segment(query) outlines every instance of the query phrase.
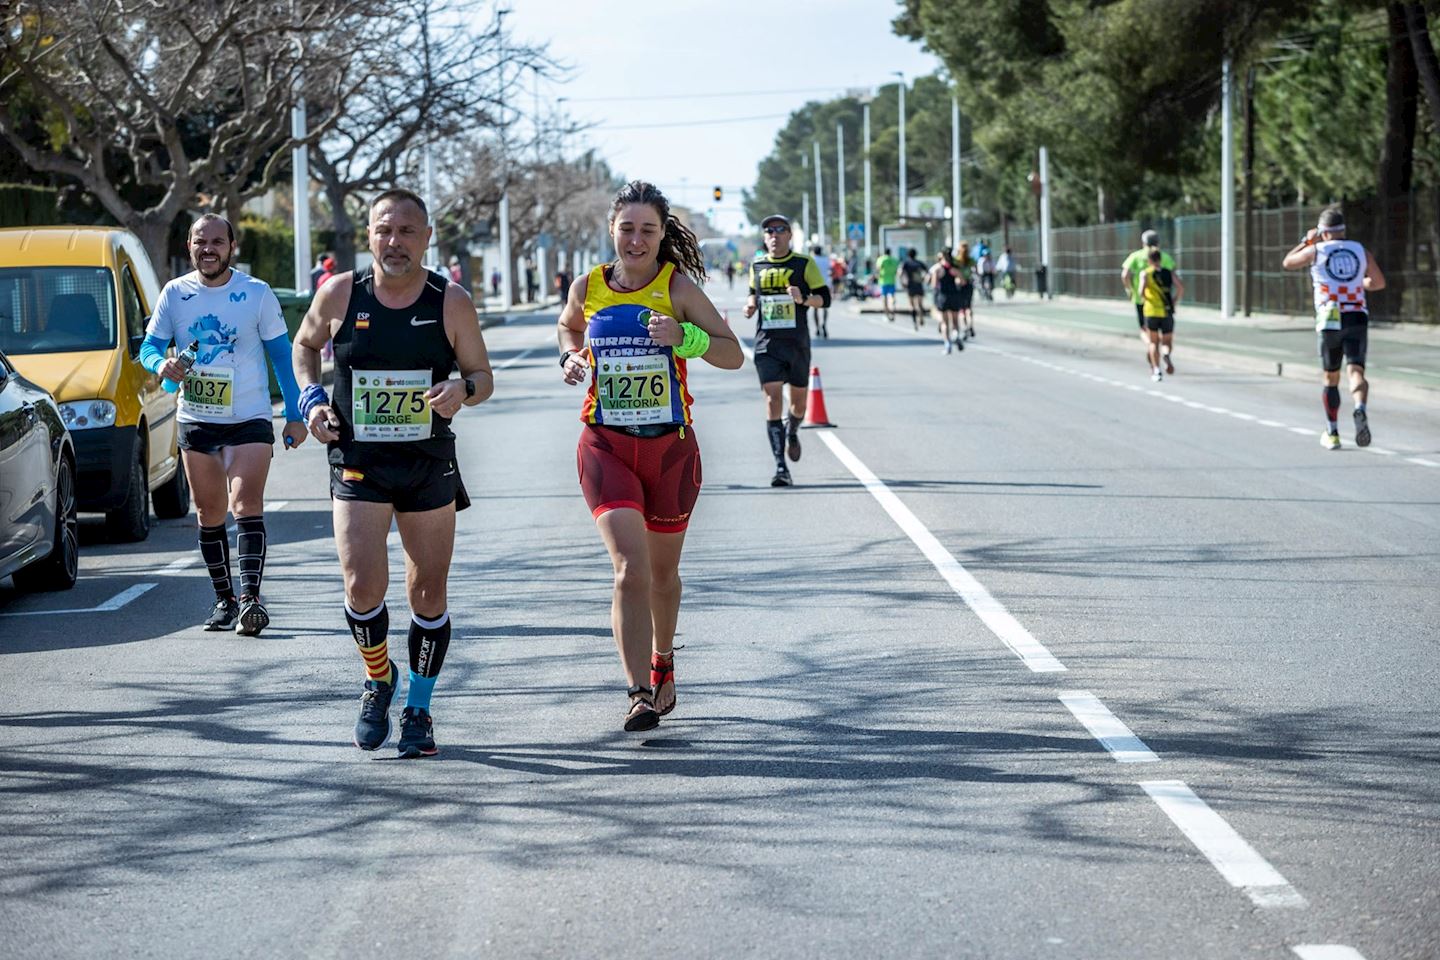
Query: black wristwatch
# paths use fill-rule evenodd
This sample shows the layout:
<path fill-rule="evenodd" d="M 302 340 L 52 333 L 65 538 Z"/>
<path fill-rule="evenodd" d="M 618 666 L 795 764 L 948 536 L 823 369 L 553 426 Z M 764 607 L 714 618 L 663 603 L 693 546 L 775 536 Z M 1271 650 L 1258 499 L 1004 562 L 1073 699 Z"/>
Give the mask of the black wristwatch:
<path fill-rule="evenodd" d="M 466 399 L 474 398 L 476 391 L 476 386 L 474 381 L 469 378 L 463 378 L 463 382 L 465 386 L 466 395 Z"/>
<path fill-rule="evenodd" d="M 561 353 L 559 360 L 559 365 L 563 368 L 568 361 L 569 358 L 576 353 L 576 351 L 566 350 Z"/>

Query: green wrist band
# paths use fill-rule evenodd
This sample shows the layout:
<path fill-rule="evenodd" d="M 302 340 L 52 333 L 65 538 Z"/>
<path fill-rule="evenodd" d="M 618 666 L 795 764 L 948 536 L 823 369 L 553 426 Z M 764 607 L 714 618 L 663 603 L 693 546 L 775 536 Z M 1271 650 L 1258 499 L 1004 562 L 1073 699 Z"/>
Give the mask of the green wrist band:
<path fill-rule="evenodd" d="M 710 345 L 710 337 L 707 332 L 695 324 L 688 322 L 680 324 L 685 336 L 682 343 L 674 348 L 674 354 L 683 359 L 692 359 L 702 356 L 708 349 Z"/>

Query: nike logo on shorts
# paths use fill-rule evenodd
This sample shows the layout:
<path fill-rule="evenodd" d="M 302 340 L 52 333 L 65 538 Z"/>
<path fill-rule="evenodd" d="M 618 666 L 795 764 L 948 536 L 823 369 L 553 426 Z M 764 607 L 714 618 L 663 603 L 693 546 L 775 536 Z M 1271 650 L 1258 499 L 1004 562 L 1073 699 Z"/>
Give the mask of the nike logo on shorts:
<path fill-rule="evenodd" d="M 433 324 L 437 322 L 437 319 L 419 320 L 417 316 L 412 316 L 410 322 L 411 326 L 417 327 L 423 325 Z"/>

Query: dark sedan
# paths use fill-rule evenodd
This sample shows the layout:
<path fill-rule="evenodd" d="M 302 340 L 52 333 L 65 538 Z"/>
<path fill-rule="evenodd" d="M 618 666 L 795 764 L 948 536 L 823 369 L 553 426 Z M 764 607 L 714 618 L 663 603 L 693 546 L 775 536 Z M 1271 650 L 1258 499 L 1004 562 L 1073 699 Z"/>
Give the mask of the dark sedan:
<path fill-rule="evenodd" d="M 9 575 L 20 590 L 66 590 L 75 585 L 78 569 L 78 528 L 74 447 L 52 395 L 20 376 L 4 354 L 0 352 L 0 578 Z"/>

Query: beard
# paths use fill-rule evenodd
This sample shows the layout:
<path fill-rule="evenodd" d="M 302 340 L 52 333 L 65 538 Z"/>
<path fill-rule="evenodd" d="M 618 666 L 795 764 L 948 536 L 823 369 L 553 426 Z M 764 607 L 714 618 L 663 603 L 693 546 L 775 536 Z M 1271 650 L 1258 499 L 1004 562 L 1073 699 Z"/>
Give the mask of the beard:
<path fill-rule="evenodd" d="M 395 277 L 407 276 L 413 269 L 414 261 L 409 258 L 395 258 L 380 258 L 379 263 L 380 268 L 386 276 Z"/>
<path fill-rule="evenodd" d="M 213 262 L 198 261 L 194 263 L 196 269 L 205 279 L 213 279 L 221 275 L 224 271 L 228 269 L 228 263 L 223 257 Z"/>

